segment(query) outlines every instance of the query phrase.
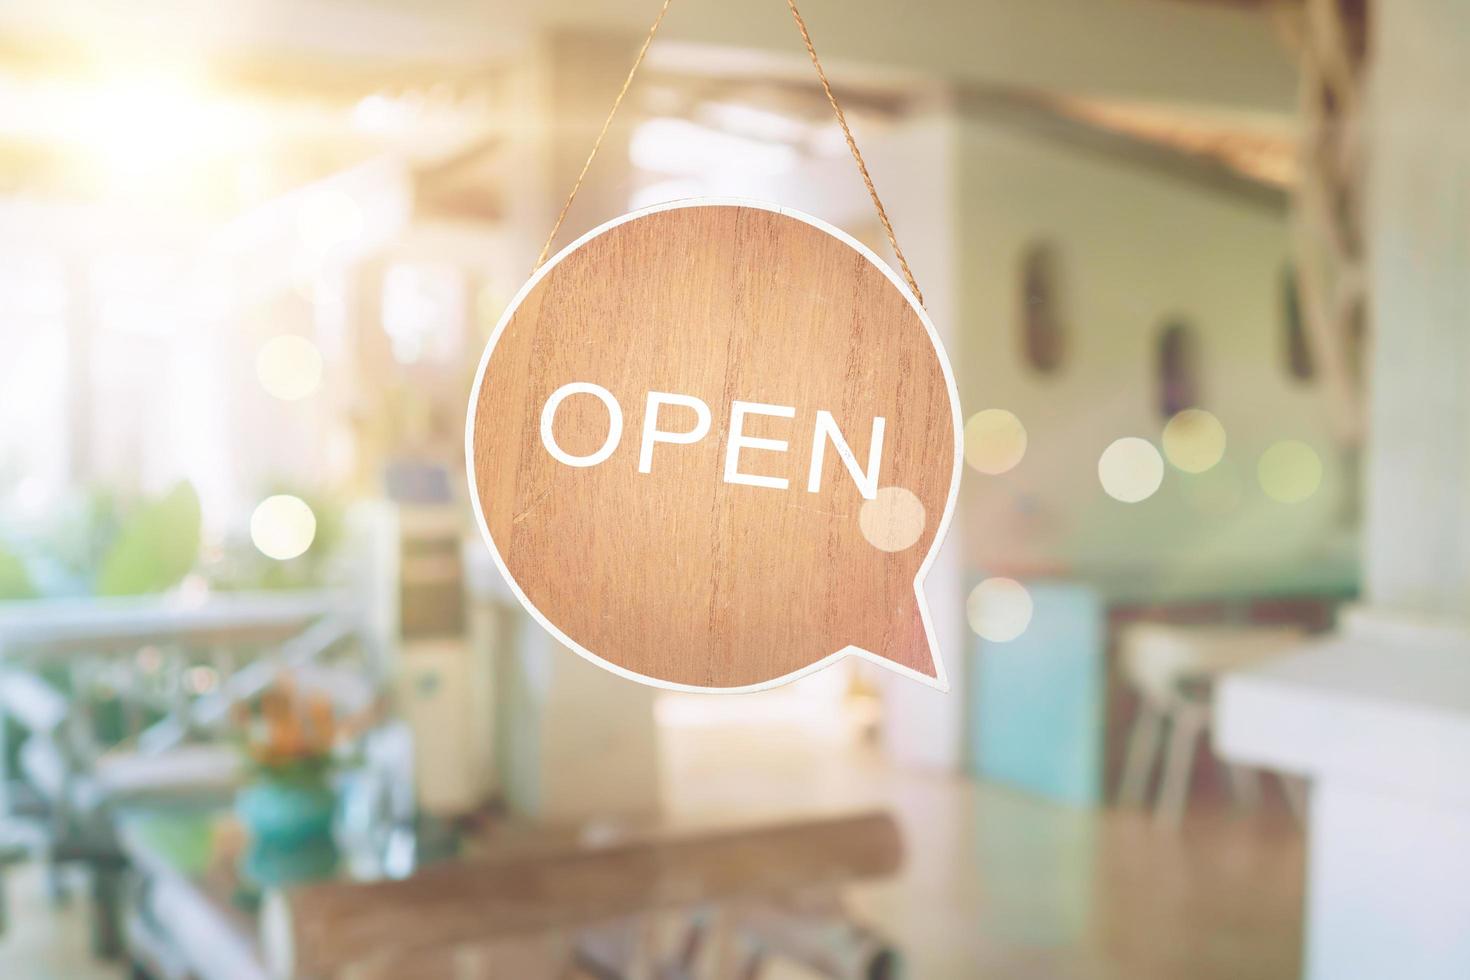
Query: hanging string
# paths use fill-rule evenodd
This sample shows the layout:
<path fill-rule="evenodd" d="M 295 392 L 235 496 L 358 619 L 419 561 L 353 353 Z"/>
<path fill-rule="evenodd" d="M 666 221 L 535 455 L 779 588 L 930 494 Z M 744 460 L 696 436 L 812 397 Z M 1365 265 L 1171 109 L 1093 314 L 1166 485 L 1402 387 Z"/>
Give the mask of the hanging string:
<path fill-rule="evenodd" d="M 584 163 L 532 269 L 533 273 L 543 265 L 549 253 L 552 244 L 577 194 L 621 104 L 673 0 L 663 0 L 662 5 L 645 38 Z"/>
<path fill-rule="evenodd" d="M 813 44 L 805 21 L 798 9 L 796 0 L 786 0 L 825 93 L 844 135 L 848 147 L 855 161 L 867 190 L 909 287 L 920 305 L 924 305 L 923 297 L 895 235 L 892 225 L 871 178 L 862 155 L 851 132 L 843 110 L 830 84 Z"/>
<path fill-rule="evenodd" d="M 812 42 L 809 31 L 795 0 L 786 0 L 825 94 L 832 109 L 908 285 L 920 305 L 924 305 L 924 299 L 895 235 L 891 222 L 882 203 L 839 101 L 834 92 Z M 623 83 L 543 247 L 532 271 L 542 266 L 595 157 L 667 12 L 672 0 L 664 0 Z"/>

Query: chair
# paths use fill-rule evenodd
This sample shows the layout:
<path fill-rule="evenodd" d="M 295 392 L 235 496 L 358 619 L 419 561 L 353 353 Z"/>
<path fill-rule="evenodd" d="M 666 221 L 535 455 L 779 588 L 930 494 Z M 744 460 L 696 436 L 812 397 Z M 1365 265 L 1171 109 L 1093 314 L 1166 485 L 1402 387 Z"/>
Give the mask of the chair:
<path fill-rule="evenodd" d="M 1163 751 L 1163 769 L 1154 805 L 1155 818 L 1167 825 L 1178 825 L 1185 811 L 1199 739 L 1210 729 L 1213 680 L 1220 674 L 1284 653 L 1301 644 L 1303 633 L 1296 627 L 1216 626 L 1178 626 L 1142 622 L 1125 628 L 1120 638 L 1120 660 L 1123 676 L 1139 697 L 1138 711 L 1129 736 L 1126 757 L 1117 800 L 1125 806 L 1145 806 L 1151 777 Z M 1239 803 L 1252 806 L 1260 797 L 1255 774 L 1240 766 L 1226 765 L 1232 791 Z M 1294 810 L 1301 804 L 1296 787 L 1282 783 Z"/>

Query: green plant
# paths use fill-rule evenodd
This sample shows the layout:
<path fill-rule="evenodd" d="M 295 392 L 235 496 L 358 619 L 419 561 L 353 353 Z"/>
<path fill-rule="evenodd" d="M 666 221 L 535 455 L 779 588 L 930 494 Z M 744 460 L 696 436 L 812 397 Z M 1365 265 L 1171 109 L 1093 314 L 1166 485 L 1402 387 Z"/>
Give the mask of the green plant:
<path fill-rule="evenodd" d="M 18 556 L 0 546 L 0 600 L 32 599 L 39 594 L 25 565 Z"/>
<path fill-rule="evenodd" d="M 122 521 L 116 535 L 100 561 L 94 586 L 96 595 L 110 596 L 147 594 L 164 591 L 176 584 L 194 568 L 199 552 L 202 518 L 198 496 L 190 482 L 181 481 L 160 498 L 141 502 Z"/>
<path fill-rule="evenodd" d="M 134 595 L 163 592 L 179 583 L 195 566 L 199 556 L 202 520 L 199 498 L 190 482 L 181 481 L 159 497 L 126 500 L 105 487 L 68 495 L 57 501 L 47 522 L 37 530 L 29 527 L 0 548 L 0 599 L 24 599 L 42 596 Z"/>

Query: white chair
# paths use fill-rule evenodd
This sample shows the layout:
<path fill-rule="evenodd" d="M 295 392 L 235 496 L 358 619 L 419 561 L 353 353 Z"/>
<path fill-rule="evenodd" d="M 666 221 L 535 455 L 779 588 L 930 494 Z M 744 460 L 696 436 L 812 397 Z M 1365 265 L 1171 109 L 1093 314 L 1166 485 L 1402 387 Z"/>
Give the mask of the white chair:
<path fill-rule="evenodd" d="M 1224 626 L 1179 626 L 1142 622 L 1124 628 L 1120 638 L 1120 665 L 1124 677 L 1139 697 L 1138 712 L 1131 730 L 1117 799 L 1125 806 L 1142 806 L 1147 803 L 1149 783 L 1160 756 L 1167 727 L 1168 744 L 1153 810 L 1159 822 L 1177 826 L 1186 806 L 1194 760 L 1199 740 L 1211 725 L 1211 693 L 1215 676 L 1286 652 L 1302 643 L 1303 631 L 1294 627 Z M 1227 765 L 1232 791 L 1240 804 L 1253 805 L 1260 796 L 1255 774 L 1239 766 Z M 1282 783 L 1294 810 L 1301 804 L 1296 786 Z"/>

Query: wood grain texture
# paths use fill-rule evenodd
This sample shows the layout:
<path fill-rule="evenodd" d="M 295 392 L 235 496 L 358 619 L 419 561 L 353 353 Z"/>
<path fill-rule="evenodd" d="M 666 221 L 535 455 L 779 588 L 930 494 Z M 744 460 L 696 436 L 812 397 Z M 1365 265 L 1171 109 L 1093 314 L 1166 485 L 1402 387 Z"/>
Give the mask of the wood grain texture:
<path fill-rule="evenodd" d="M 843 240 L 788 214 L 754 207 L 702 204 L 651 212 L 606 229 L 557 261 L 508 316 L 483 366 L 471 432 L 473 479 L 486 529 L 506 569 L 535 609 L 580 647 L 643 678 L 707 688 L 744 687 L 782 678 L 851 645 L 927 676 L 936 675 L 915 595 L 915 578 L 944 516 L 957 464 L 956 410 L 940 356 L 914 306 L 880 268 Z M 924 529 L 912 546 L 891 553 L 877 549 L 858 528 L 864 497 L 829 443 L 820 493 L 806 490 L 817 410 L 830 411 L 860 463 L 866 463 L 874 416 L 887 419 L 878 486 L 906 488 L 923 504 Z M 570 380 L 596 383 L 618 398 L 624 418 L 624 435 L 609 460 L 577 469 L 554 460 L 540 440 L 540 412 L 549 395 Z M 643 417 L 648 390 L 694 395 L 711 407 L 712 430 L 695 445 L 655 445 L 650 474 L 637 472 Z M 787 490 L 723 482 L 733 400 L 795 407 L 795 418 L 746 417 L 746 435 L 787 440 L 788 452 L 748 449 L 740 455 L 741 472 L 789 479 Z M 608 412 L 595 397 L 580 394 L 564 401 L 555 418 L 555 439 L 568 453 L 591 454 L 608 436 Z M 693 428 L 693 410 L 669 405 L 658 416 L 663 429 Z"/>
<path fill-rule="evenodd" d="M 734 902 L 767 900 L 896 873 L 903 860 L 903 844 L 897 825 L 887 812 L 848 815 L 516 860 L 463 861 L 437 865 L 404 880 L 363 883 L 329 881 L 307 884 L 271 896 L 265 916 L 272 924 L 264 930 L 267 958 L 280 976 L 329 977 L 356 963 L 467 944 L 517 940 L 570 932 L 648 912 Z"/>

